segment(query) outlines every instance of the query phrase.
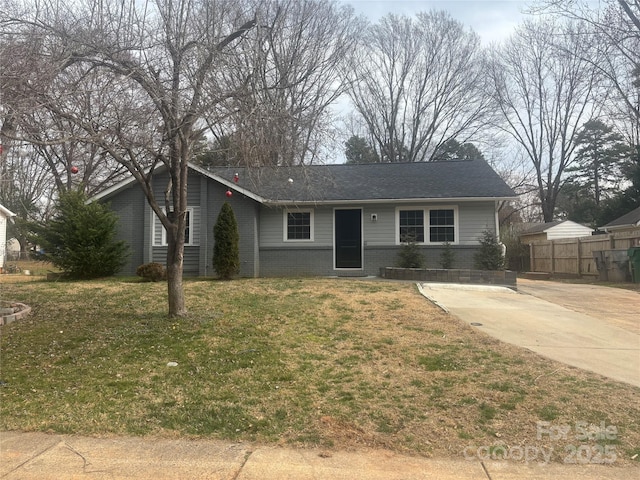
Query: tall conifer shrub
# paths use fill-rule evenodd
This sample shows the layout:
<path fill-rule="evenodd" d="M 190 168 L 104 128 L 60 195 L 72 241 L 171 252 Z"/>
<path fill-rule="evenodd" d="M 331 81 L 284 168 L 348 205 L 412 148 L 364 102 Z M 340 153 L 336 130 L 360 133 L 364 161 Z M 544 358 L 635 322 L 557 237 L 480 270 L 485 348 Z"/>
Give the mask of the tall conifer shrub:
<path fill-rule="evenodd" d="M 239 251 L 239 238 L 238 227 L 235 215 L 232 208 L 228 202 L 224 202 L 214 227 L 214 239 L 213 266 L 219 277 L 226 280 L 231 279 L 233 275 L 239 273 L 240 268 Z"/>

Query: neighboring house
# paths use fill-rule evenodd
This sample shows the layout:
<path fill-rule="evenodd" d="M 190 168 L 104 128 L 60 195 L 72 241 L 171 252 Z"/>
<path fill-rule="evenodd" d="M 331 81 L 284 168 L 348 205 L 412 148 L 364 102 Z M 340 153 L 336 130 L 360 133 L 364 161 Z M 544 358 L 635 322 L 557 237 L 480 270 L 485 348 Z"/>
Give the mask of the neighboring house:
<path fill-rule="evenodd" d="M 573 238 L 589 236 L 595 231 L 591 228 L 569 220 L 558 221 L 536 224 L 521 232 L 519 236 L 522 244 L 529 244 L 536 241 L 542 241 L 566 238 Z"/>
<path fill-rule="evenodd" d="M 601 228 L 608 233 L 625 234 L 627 233 L 640 235 L 640 207 L 637 208 L 605 225 Z"/>
<path fill-rule="evenodd" d="M 212 276 L 213 228 L 222 204 L 227 200 L 231 205 L 239 223 L 241 276 L 353 276 L 378 275 L 381 267 L 395 266 L 404 235 L 413 235 L 421 246 L 429 268 L 439 268 L 443 245 L 448 242 L 455 251 L 455 268 L 470 268 L 483 231 L 498 232 L 497 211 L 499 203 L 516 198 L 515 194 L 484 160 L 416 163 L 244 168 L 206 168 L 190 165 L 188 183 L 188 222 L 184 261 L 184 275 Z M 109 203 L 120 218 L 118 236 L 130 244 L 132 254 L 122 274 L 133 274 L 138 265 L 149 262 L 166 263 L 166 243 L 164 229 L 147 203 L 138 183 L 131 179 L 112 187 L 91 199 Z M 154 175 L 153 187 L 159 199 L 167 183 L 167 172 L 161 167 Z"/>
<path fill-rule="evenodd" d="M 6 235 L 7 223 L 9 219 L 16 215 L 15 214 L 0 204 L 0 273 L 3 270 L 5 262 L 7 240 L 6 239 Z"/>

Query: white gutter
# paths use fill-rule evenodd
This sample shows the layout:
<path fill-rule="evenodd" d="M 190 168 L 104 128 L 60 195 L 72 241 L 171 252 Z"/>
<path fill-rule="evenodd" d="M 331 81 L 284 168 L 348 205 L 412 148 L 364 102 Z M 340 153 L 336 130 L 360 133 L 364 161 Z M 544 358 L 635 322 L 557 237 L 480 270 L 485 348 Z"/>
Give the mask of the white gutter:
<path fill-rule="evenodd" d="M 333 205 L 338 204 L 342 205 L 347 204 L 366 204 L 389 203 L 389 202 L 400 203 L 433 202 L 445 203 L 456 202 L 498 201 L 505 200 L 516 200 L 517 197 L 425 197 L 419 197 L 417 198 L 390 198 L 370 199 L 342 200 L 338 199 L 334 200 L 303 201 L 289 200 L 272 200 L 266 199 L 262 202 L 267 205 L 276 206 L 299 205 L 305 205 L 309 206 L 316 205 Z"/>

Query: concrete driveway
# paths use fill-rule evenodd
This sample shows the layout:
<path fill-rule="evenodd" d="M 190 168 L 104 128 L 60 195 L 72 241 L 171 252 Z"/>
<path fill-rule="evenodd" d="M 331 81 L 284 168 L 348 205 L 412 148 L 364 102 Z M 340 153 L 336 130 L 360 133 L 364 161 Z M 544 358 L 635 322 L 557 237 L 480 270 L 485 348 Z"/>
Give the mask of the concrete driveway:
<path fill-rule="evenodd" d="M 518 280 L 518 293 L 499 287 L 481 287 L 426 283 L 420 285 L 425 296 L 465 322 L 478 325 L 473 326 L 502 341 L 526 348 L 552 359 L 640 387 L 640 292 L 590 285 L 580 285 L 555 282 Z"/>

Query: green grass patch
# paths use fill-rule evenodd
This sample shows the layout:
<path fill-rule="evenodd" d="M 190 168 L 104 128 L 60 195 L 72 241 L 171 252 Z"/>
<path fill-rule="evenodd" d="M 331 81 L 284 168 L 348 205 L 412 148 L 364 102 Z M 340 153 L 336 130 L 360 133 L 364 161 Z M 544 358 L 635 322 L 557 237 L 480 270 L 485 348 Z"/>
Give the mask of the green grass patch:
<path fill-rule="evenodd" d="M 427 356 L 423 355 L 418 357 L 418 364 L 423 367 L 428 371 L 432 372 L 437 371 L 443 371 L 443 372 L 460 370 L 461 368 L 460 362 L 457 357 L 450 353 L 440 353 L 438 354 L 434 354 Z"/>
<path fill-rule="evenodd" d="M 0 300 L 25 302 L 32 307 L 31 316 L 0 329 L 0 429 L 99 435 L 212 438 L 334 448 L 377 447 L 428 455 L 455 456 L 472 442 L 478 445 L 491 445 L 498 431 L 504 444 L 536 444 L 536 424 L 540 421 L 572 425 L 581 420 L 616 425 L 621 433 L 616 446 L 624 462 L 640 445 L 640 390 L 575 369 L 570 376 L 557 375 L 558 364 L 525 351 L 492 340 L 443 313 L 418 294 L 412 284 L 326 279 L 256 279 L 231 281 L 187 280 L 185 286 L 189 315 L 179 319 L 166 318 L 166 284 L 116 278 L 89 282 L 45 282 L 1 283 Z M 565 452 L 560 443 L 553 450 Z"/>

